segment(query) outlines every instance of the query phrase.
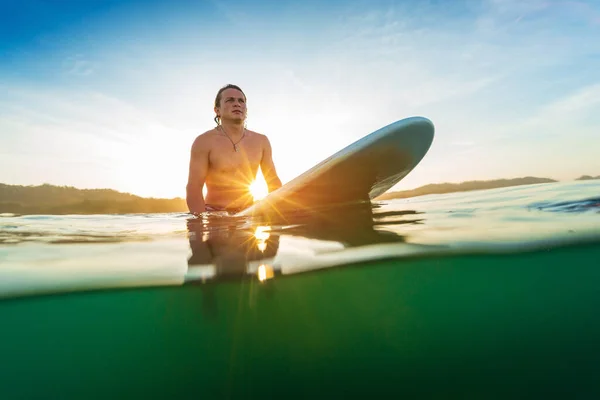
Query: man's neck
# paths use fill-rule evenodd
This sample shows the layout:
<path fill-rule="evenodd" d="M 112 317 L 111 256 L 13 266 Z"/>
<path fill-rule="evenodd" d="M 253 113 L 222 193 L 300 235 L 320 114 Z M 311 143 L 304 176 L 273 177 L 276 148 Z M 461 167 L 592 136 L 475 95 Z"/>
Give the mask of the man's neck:
<path fill-rule="evenodd" d="M 226 134 L 233 140 L 241 138 L 244 133 L 244 127 L 243 123 L 238 123 L 226 121 L 222 121 L 221 125 Z"/>

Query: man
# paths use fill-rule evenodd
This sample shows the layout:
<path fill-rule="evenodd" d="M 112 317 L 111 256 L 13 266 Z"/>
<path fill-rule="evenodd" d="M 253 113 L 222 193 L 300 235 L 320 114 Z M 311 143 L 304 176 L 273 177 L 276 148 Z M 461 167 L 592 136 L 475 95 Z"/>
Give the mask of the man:
<path fill-rule="evenodd" d="M 260 167 L 270 192 L 282 186 L 272 159 L 272 151 L 270 143 L 266 136 L 246 129 L 245 122 L 247 114 L 246 96 L 238 86 L 229 84 L 220 89 L 217 94 L 214 106 L 216 127 L 198 136 L 192 144 L 187 189 L 187 204 L 191 213 L 196 214 L 206 211 L 226 210 L 232 212 L 236 212 L 248 207 L 254 202 L 250 191 L 250 185 L 254 180 Z M 203 196 L 204 183 L 207 187 L 206 200 Z"/>

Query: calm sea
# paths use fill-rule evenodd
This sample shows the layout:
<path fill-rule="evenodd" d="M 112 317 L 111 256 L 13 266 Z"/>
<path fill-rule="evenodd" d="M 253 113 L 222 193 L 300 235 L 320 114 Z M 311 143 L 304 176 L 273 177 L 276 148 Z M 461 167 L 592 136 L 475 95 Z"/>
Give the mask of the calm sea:
<path fill-rule="evenodd" d="M 386 395 L 483 398 L 532 397 L 597 398 L 600 393 L 600 227 L 600 181 L 583 181 L 426 196 L 335 209 L 273 225 L 217 213 L 190 220 L 187 214 L 52 216 L 0 215 L 0 394 L 1 398 L 164 397 L 224 397 Z"/>

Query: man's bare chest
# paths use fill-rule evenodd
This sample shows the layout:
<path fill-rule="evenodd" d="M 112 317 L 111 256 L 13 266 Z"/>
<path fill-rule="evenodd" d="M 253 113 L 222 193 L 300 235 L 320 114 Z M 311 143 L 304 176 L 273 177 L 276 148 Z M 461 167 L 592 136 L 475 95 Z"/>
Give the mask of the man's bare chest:
<path fill-rule="evenodd" d="M 262 148 L 260 143 L 256 140 L 248 140 L 242 139 L 235 147 L 231 141 L 224 137 L 220 137 L 215 140 L 210 152 L 209 160 L 210 168 L 222 171 L 236 170 L 249 168 L 253 169 L 258 166 L 262 157 Z"/>

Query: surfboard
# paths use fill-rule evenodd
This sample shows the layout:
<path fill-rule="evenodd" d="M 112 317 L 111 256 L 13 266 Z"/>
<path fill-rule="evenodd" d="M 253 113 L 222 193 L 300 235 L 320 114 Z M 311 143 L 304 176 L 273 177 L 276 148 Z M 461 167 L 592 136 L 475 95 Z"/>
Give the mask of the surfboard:
<path fill-rule="evenodd" d="M 400 120 L 378 129 L 335 153 L 236 215 L 243 217 L 253 216 L 268 217 L 284 216 L 288 214 L 306 211 L 347 203 L 368 202 L 390 189 L 410 173 L 421 161 L 427 153 L 433 141 L 435 128 L 429 119 L 417 116 Z"/>

